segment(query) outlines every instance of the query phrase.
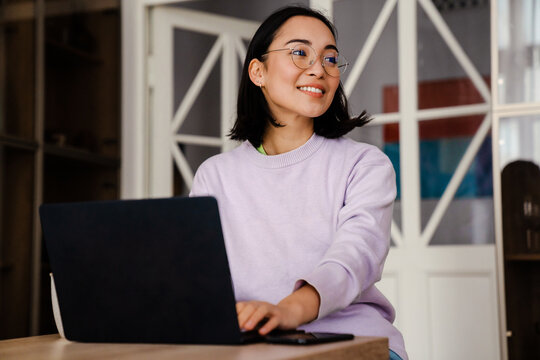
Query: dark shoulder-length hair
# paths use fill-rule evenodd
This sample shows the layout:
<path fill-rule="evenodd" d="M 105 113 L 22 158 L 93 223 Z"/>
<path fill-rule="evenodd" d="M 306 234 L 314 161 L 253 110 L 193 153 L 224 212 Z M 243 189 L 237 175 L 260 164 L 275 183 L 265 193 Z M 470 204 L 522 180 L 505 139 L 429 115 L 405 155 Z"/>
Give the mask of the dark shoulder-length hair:
<path fill-rule="evenodd" d="M 262 91 L 249 79 L 249 63 L 255 58 L 262 62 L 265 54 L 273 40 L 279 28 L 290 18 L 296 16 L 306 16 L 315 18 L 323 22 L 337 39 L 337 33 L 335 27 L 322 13 L 303 6 L 288 6 L 278 10 L 269 16 L 260 26 L 253 37 L 248 47 L 243 67 L 237 102 L 237 119 L 229 135 L 234 140 L 249 140 L 253 146 L 258 147 L 262 142 L 264 132 L 269 123 L 276 127 L 284 126 L 277 123 L 272 115 Z M 349 113 L 348 104 L 341 82 L 340 82 L 330 106 L 326 112 L 318 117 L 314 118 L 314 130 L 316 134 L 328 138 L 337 138 L 346 134 L 356 127 L 361 127 L 371 120 L 365 110 L 358 117 L 351 117 Z"/>

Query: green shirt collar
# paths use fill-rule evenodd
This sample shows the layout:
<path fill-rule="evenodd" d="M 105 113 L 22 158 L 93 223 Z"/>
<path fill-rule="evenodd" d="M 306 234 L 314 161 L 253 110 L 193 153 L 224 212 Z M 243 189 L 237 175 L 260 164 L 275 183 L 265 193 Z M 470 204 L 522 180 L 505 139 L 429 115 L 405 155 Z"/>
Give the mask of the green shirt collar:
<path fill-rule="evenodd" d="M 255 149 L 260 153 L 264 155 L 267 155 L 266 151 L 264 149 L 262 144 L 257 148 Z"/>

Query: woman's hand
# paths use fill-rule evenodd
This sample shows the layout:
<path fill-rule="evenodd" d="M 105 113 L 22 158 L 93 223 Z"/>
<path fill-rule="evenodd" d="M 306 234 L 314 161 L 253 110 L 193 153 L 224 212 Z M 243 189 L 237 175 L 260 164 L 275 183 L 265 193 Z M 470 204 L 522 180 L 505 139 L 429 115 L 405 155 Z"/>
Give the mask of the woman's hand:
<path fill-rule="evenodd" d="M 256 301 L 249 301 L 245 302 L 238 302 L 236 306 L 240 328 L 246 330 L 253 330 L 261 321 L 266 320 L 263 326 L 260 327 L 259 332 L 261 335 L 265 335 L 275 328 L 286 329 L 294 329 L 300 325 L 298 314 L 290 306 L 274 305 L 266 302 Z"/>
<path fill-rule="evenodd" d="M 302 287 L 285 298 L 276 305 L 260 301 L 254 301 L 238 302 L 236 306 L 240 328 L 246 330 L 252 330 L 262 321 L 266 319 L 266 323 L 258 330 L 261 335 L 265 335 L 274 329 L 278 328 L 283 330 L 294 329 L 303 324 L 311 321 L 317 318 L 320 301 L 319 295 L 315 288 L 308 284 Z"/>

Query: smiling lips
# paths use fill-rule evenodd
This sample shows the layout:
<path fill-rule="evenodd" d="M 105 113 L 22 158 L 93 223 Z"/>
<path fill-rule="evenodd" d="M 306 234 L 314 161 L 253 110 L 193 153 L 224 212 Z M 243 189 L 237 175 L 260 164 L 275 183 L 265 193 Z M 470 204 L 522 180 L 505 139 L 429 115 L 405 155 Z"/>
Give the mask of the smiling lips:
<path fill-rule="evenodd" d="M 301 86 L 297 88 L 308 95 L 315 97 L 322 97 L 324 93 L 324 91 L 321 87 L 309 86 Z"/>

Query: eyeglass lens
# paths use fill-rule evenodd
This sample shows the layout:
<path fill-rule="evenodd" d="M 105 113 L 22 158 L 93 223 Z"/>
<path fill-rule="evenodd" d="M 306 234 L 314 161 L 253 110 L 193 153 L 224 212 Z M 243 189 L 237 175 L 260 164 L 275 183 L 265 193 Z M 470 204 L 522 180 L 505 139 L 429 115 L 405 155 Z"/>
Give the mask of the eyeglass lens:
<path fill-rule="evenodd" d="M 347 64 L 341 57 L 340 59 L 338 52 L 332 49 L 325 49 L 321 57 L 322 64 L 326 72 L 331 76 L 338 76 L 345 71 Z M 305 44 L 299 44 L 292 49 L 291 54 L 292 59 L 296 66 L 303 69 L 308 68 L 317 60 L 317 55 L 314 49 Z"/>

